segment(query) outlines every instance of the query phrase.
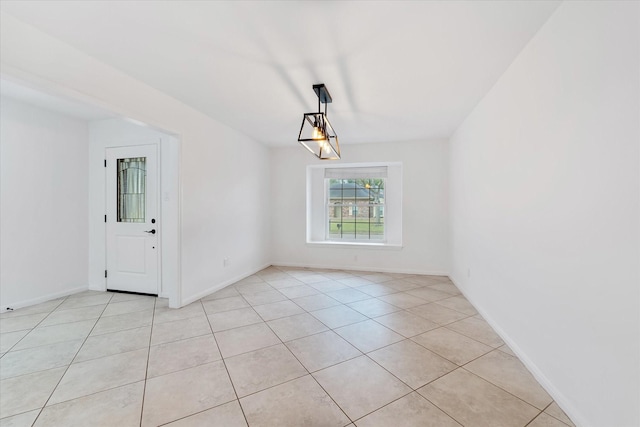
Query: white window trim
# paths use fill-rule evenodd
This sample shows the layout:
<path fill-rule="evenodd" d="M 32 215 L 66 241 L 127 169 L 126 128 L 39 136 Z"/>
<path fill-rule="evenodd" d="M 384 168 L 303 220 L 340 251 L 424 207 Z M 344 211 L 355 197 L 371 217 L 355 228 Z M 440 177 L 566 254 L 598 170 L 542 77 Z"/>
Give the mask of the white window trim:
<path fill-rule="evenodd" d="M 306 243 L 311 246 L 334 247 L 352 248 L 357 247 L 375 249 L 399 249 L 403 248 L 402 239 L 402 162 L 371 162 L 367 163 L 332 164 L 312 165 L 307 166 Z M 379 167 L 386 166 L 389 172 L 385 186 L 385 241 L 364 241 L 360 240 L 346 241 L 327 240 L 326 230 L 327 200 L 325 180 L 325 169 L 336 168 Z"/>

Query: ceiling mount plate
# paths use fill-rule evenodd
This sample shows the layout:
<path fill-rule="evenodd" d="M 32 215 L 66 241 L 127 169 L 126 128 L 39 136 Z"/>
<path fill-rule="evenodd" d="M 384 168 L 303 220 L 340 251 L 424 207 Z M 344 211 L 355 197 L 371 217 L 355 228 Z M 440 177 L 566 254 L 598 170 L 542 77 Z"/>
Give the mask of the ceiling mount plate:
<path fill-rule="evenodd" d="M 325 85 L 323 84 L 315 84 L 314 86 L 313 84 L 313 89 L 318 97 L 321 103 L 331 103 L 332 101 L 331 95 L 329 93 Z"/>

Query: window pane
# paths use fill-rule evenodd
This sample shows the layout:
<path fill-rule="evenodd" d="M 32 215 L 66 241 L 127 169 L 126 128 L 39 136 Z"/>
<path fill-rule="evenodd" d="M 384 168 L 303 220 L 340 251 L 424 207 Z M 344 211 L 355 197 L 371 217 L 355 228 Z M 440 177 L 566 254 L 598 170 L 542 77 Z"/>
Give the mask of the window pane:
<path fill-rule="evenodd" d="M 117 222 L 141 223 L 145 222 L 146 181 L 146 157 L 133 158 L 117 159 L 117 185 L 118 189 L 117 212 Z"/>
<path fill-rule="evenodd" d="M 384 240 L 384 217 L 383 213 L 384 201 L 384 179 L 367 179 L 355 178 L 353 179 L 327 179 L 329 188 L 327 192 L 328 196 L 327 204 L 328 208 L 327 216 L 328 224 L 328 239 L 335 240 Z"/>

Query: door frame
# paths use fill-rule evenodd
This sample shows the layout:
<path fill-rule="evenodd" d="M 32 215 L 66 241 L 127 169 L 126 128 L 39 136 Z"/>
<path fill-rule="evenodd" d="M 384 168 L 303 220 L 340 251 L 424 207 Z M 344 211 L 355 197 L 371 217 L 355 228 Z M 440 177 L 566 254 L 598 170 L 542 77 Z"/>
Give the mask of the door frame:
<path fill-rule="evenodd" d="M 179 136 L 166 133 L 127 119 L 109 119 L 90 123 L 90 148 L 89 152 L 90 164 L 89 191 L 90 195 L 89 242 L 89 289 L 102 291 L 106 291 L 106 280 L 103 273 L 106 268 L 106 224 L 103 219 L 106 212 L 106 176 L 104 161 L 107 148 L 153 144 L 157 145 L 158 158 L 159 192 L 159 228 L 160 246 L 158 279 L 159 283 L 159 297 L 169 299 L 169 307 L 178 308 L 182 305 L 181 278 L 181 192 L 180 182 L 181 141 Z"/>

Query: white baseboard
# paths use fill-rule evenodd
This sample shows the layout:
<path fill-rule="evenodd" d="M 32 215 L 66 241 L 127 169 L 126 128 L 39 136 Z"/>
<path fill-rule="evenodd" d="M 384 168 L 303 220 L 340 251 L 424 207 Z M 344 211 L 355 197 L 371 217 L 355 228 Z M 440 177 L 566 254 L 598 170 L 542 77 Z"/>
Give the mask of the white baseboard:
<path fill-rule="evenodd" d="M 259 271 L 272 265 L 268 263 L 248 273 L 242 274 L 233 278 L 217 284 L 188 298 L 182 300 L 182 304 L 181 307 L 185 306 L 204 297 L 224 288 L 243 279 L 256 273 Z"/>
<path fill-rule="evenodd" d="M 37 298 L 10 303 L 6 303 L 2 302 L 0 308 L 0 312 L 7 312 L 9 307 L 13 310 L 26 307 L 33 305 L 42 303 L 51 300 L 84 291 L 90 289 L 86 286 L 81 286 L 83 287 L 70 288 L 63 291 L 53 293 L 37 297 Z"/>
<path fill-rule="evenodd" d="M 499 325 L 486 311 L 477 305 L 459 285 L 459 283 L 454 277 L 450 276 L 450 279 L 480 314 L 509 347 L 511 349 L 539 383 L 577 426 L 587 426 L 589 425 L 579 411 L 570 402 L 566 397 L 543 372 L 524 352 L 518 345 Z"/>
<path fill-rule="evenodd" d="M 270 265 L 277 267 L 316 268 L 323 269 L 343 270 L 348 271 L 350 270 L 355 271 L 365 271 L 387 273 L 399 273 L 406 274 L 425 275 L 444 276 L 448 276 L 448 272 L 441 270 L 419 270 L 409 269 L 387 268 L 375 267 L 353 266 L 349 266 L 345 267 L 341 266 L 337 266 L 334 264 L 329 265 L 321 264 L 305 264 L 285 262 L 274 262 Z"/>

